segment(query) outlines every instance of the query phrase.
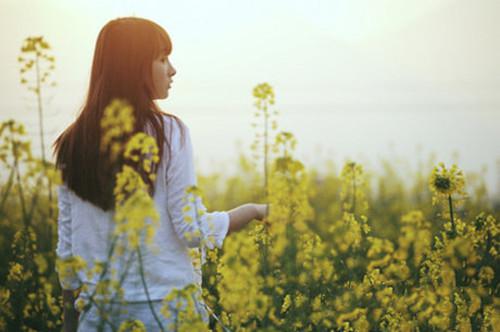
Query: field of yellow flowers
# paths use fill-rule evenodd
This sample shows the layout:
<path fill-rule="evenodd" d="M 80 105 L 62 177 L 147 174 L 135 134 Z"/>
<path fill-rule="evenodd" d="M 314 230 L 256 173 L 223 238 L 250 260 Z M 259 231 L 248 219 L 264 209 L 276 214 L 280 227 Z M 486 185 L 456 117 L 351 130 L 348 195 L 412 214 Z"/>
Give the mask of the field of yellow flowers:
<path fill-rule="evenodd" d="M 218 331 L 500 331 L 499 203 L 487 195 L 484 182 L 468 187 L 467 176 L 455 165 L 447 166 L 442 163 L 424 166 L 411 178 L 405 177 L 387 161 L 383 174 L 372 174 L 355 161 L 349 161 L 338 167 L 332 163 L 326 175 L 307 168 L 294 155 L 296 140 L 291 132 L 279 132 L 272 87 L 264 83 L 254 88 L 256 137 L 252 145 L 253 156 L 240 155 L 238 176 L 199 176 L 199 188 L 187 188 L 187 205 L 201 194 L 210 210 L 226 210 L 247 201 L 270 202 L 270 211 L 267 219 L 225 239 L 223 250 L 211 249 L 203 266 L 203 298 L 211 309 L 210 329 Z M 11 119 L 0 124 L 0 161 L 2 169 L 0 202 L 0 331 L 59 331 L 62 324 L 62 302 L 56 267 L 63 273 L 74 273 L 75 269 L 88 269 L 88 273 L 101 273 L 105 266 L 77 260 L 59 261 L 54 254 L 57 237 L 57 202 L 55 187 L 62 182 L 52 163 L 33 156 L 24 126 Z M 126 234 L 116 248 L 137 250 L 140 239 L 136 235 L 145 230 L 147 240 L 154 232 L 154 223 L 144 223 L 145 218 L 158 219 L 141 177 L 126 165 L 117 175 L 116 198 L 116 220 L 118 233 Z M 143 171 L 148 172 L 157 152 L 154 140 L 140 133 L 125 142 L 119 140 L 123 132 L 113 131 L 102 144 L 132 160 L 142 160 Z M 122 121 L 134 121 L 127 106 L 113 104 L 102 123 L 102 127 L 127 128 Z M 202 329 L 188 306 L 174 327 L 176 331 L 194 331 Z M 103 298 L 119 295 L 120 283 L 107 281 L 97 290 Z M 119 327 L 120 331 L 141 331 L 140 321 L 131 321 Z M 171 293 L 167 298 L 189 295 L 191 287 Z"/>

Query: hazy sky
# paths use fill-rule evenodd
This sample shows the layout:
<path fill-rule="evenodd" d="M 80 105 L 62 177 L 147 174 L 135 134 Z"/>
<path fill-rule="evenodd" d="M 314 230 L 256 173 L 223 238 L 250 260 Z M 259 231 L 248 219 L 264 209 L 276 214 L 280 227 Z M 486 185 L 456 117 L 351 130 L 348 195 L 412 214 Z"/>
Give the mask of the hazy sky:
<path fill-rule="evenodd" d="M 23 121 L 35 139 L 38 132 L 34 98 L 20 85 L 17 58 L 23 38 L 33 35 L 42 35 L 51 43 L 56 60 L 54 78 L 60 86 L 45 92 L 47 141 L 51 142 L 74 118 L 85 96 L 96 37 L 102 26 L 112 18 L 133 15 L 155 20 L 169 32 L 173 43 L 171 60 L 177 71 L 169 98 L 158 103 L 167 111 L 179 115 L 191 127 L 199 173 L 220 170 L 235 161 L 239 150 L 248 151 L 252 138 L 252 87 L 259 83 L 268 81 L 275 89 L 280 128 L 294 133 L 298 140 L 297 155 L 308 164 L 317 164 L 331 158 L 340 164 L 347 158 L 357 159 L 377 170 L 380 158 L 395 156 L 413 166 L 417 164 L 416 149 L 425 157 L 435 151 L 438 160 L 451 163 L 456 152 L 459 164 L 466 172 L 478 171 L 486 164 L 489 188 L 498 191 L 500 147 L 500 0 L 348 0 L 310 1 L 270 0 L 236 1 L 232 0 L 194 1 L 110 1 L 0 0 L 0 70 L 0 121 L 12 117 Z"/>

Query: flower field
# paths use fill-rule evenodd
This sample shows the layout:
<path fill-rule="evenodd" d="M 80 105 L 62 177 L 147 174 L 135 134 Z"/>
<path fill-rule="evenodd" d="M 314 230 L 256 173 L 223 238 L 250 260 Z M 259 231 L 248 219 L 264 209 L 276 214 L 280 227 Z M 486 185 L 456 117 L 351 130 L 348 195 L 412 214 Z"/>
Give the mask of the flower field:
<path fill-rule="evenodd" d="M 499 199 L 489 196 L 482 179 L 469 178 L 457 165 L 448 165 L 432 160 L 410 176 L 386 160 L 384 173 L 374 174 L 355 161 L 348 161 L 339 166 L 331 162 L 325 174 L 307 168 L 293 155 L 297 142 L 293 133 L 279 131 L 278 112 L 274 111 L 274 90 L 265 82 L 254 88 L 256 134 L 251 157 L 241 153 L 237 176 L 217 174 L 199 176 L 199 187 L 186 188 L 186 212 L 199 195 L 210 210 L 226 210 L 245 202 L 269 203 L 269 216 L 262 222 L 255 221 L 244 230 L 225 238 L 223 249 L 207 250 L 207 260 L 203 266 L 203 298 L 211 310 L 210 329 L 218 331 L 500 331 L 500 268 Z M 57 259 L 55 252 L 57 240 L 57 185 L 61 184 L 61 176 L 51 162 L 33 155 L 24 125 L 11 119 L 0 124 L 0 160 L 2 171 L 0 190 L 0 325 L 1 331 L 59 331 L 62 325 L 62 300 L 59 279 L 83 269 L 88 273 L 103 276 L 114 258 L 134 251 L 141 257 L 140 249 L 154 234 L 157 214 L 142 177 L 130 167 L 124 166 L 116 175 L 115 197 L 116 245 L 107 262 L 85 262 L 76 257 L 65 260 Z M 124 141 L 134 113 L 119 102 L 111 106 L 100 124 L 108 133 L 100 146 L 110 153 L 136 163 L 145 175 L 151 172 L 151 164 L 157 161 L 158 148 L 152 138 L 140 133 Z M 167 295 L 166 300 L 181 297 L 187 298 L 188 308 L 177 313 L 178 317 L 171 329 L 177 331 L 196 331 L 204 328 L 194 311 L 192 299 L 196 286 L 190 286 Z M 96 291 L 95 305 L 102 305 L 102 320 L 106 322 L 106 304 L 121 297 L 120 275 L 110 279 L 102 277 Z M 119 331 L 142 331 L 141 321 L 129 321 L 115 328 Z M 193 264 L 200 266 L 200 251 L 193 250 Z M 83 311 L 88 309 L 77 302 L 77 307 Z M 161 310 L 160 315 L 172 314 L 167 310 Z"/>

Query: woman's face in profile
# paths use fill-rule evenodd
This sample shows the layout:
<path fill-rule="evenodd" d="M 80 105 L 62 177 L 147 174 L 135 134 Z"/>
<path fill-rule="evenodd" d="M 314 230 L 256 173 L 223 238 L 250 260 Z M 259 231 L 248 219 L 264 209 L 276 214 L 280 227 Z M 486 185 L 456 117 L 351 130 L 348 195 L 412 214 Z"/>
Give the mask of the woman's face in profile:
<path fill-rule="evenodd" d="M 163 99 L 167 98 L 169 90 L 173 81 L 172 78 L 176 73 L 175 69 L 172 65 L 169 60 L 168 55 L 161 55 L 153 61 L 152 66 L 152 76 L 154 87 L 154 94 L 153 99 Z"/>

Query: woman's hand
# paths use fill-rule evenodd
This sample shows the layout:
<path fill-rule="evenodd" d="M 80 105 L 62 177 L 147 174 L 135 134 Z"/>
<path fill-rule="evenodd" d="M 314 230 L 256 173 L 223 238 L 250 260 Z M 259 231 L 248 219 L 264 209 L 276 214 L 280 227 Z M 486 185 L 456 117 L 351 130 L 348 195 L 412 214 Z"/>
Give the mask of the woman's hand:
<path fill-rule="evenodd" d="M 267 218 L 268 214 L 269 209 L 268 204 L 254 204 L 257 211 L 257 214 L 256 219 L 260 221 L 262 221 L 266 216 Z"/>
<path fill-rule="evenodd" d="M 228 212 L 230 220 L 227 235 L 231 233 L 236 232 L 244 228 L 249 223 L 253 220 L 265 221 L 265 217 L 267 217 L 268 213 L 268 205 L 266 204 L 247 203 L 240 206 L 229 211 Z"/>

